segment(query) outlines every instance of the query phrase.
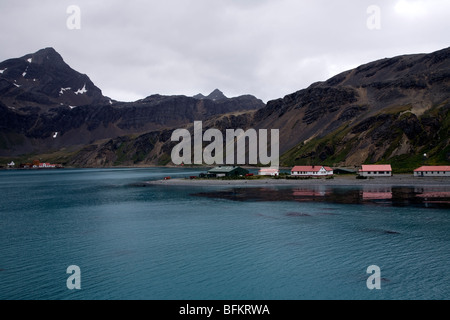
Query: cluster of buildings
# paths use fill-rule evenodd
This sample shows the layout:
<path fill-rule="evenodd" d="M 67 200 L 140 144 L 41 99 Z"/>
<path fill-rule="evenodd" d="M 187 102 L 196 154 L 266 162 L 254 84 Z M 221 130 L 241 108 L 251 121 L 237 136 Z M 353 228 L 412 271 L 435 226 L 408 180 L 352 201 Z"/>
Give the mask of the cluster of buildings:
<path fill-rule="evenodd" d="M 297 166 L 291 169 L 291 176 L 306 176 L 311 177 L 318 176 L 316 177 L 330 176 L 334 175 L 334 171 L 332 168 L 324 166 Z M 393 176 L 393 171 L 391 165 L 362 165 L 362 166 L 358 173 L 361 177 L 389 177 Z M 414 177 L 450 177 L 450 166 L 423 166 L 414 170 Z"/>
<path fill-rule="evenodd" d="M 329 177 L 334 175 L 336 171 L 348 173 L 352 173 L 352 171 L 341 169 L 335 170 L 327 166 L 295 166 L 290 171 L 290 175 L 294 177 Z M 201 177 L 221 177 L 244 176 L 254 175 L 249 173 L 249 171 L 243 168 L 235 166 L 220 166 L 209 170 L 207 174 L 202 174 Z M 391 165 L 362 165 L 361 169 L 357 173 L 362 177 L 389 177 L 393 176 L 393 171 Z M 450 177 L 450 166 L 423 166 L 414 170 L 414 177 Z M 258 175 L 263 176 L 270 176 L 275 177 L 280 175 L 280 170 L 275 168 L 262 168 L 258 171 Z"/>
<path fill-rule="evenodd" d="M 415 169 L 413 173 L 415 177 L 450 177 L 450 166 L 422 166 L 416 169 Z M 363 165 L 361 170 L 359 172 L 360 175 L 366 177 L 389 177 L 393 175 L 392 169 L 390 165 Z"/>
<path fill-rule="evenodd" d="M 39 160 L 35 160 L 31 163 L 23 163 L 18 166 L 18 168 L 23 169 L 47 169 L 62 168 L 62 165 L 58 164 L 45 163 L 41 163 Z M 7 164 L 7 168 L 11 169 L 16 168 L 16 165 L 13 160 L 11 163 Z"/>

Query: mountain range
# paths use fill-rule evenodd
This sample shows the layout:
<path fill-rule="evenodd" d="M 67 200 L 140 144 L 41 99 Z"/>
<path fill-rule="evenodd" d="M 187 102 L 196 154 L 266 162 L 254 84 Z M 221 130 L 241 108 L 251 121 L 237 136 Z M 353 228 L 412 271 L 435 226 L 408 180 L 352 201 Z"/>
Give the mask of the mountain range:
<path fill-rule="evenodd" d="M 99 88 L 94 85 L 87 75 L 82 74 L 70 68 L 53 48 L 45 48 L 35 53 L 0 63 L 0 112 L 2 116 L 0 122 L 0 156 L 16 156 L 22 154 L 39 154 L 56 151 L 64 148 L 72 152 L 82 147 L 103 139 L 117 138 L 126 135 L 142 134 L 150 131 L 182 126 L 195 120 L 204 120 L 213 116 L 225 113 L 259 109 L 265 106 L 262 101 L 252 96 L 244 96 L 233 98 L 226 98 L 223 94 L 219 100 L 181 96 L 162 96 L 156 94 L 134 102 L 119 102 L 104 96 Z M 217 96 L 219 91 L 212 92 Z"/>
<path fill-rule="evenodd" d="M 405 55 L 371 62 L 265 104 L 254 96 L 246 95 L 229 99 L 218 89 L 206 96 L 199 94 L 193 97 L 152 95 L 144 99 L 133 102 L 119 102 L 104 96 L 99 88 L 94 85 L 88 76 L 71 69 L 54 49 L 46 48 L 19 58 L 7 60 L 0 64 L 0 155 L 6 161 L 42 158 L 68 166 L 81 167 L 150 165 L 171 165 L 170 153 L 174 145 L 170 140 L 172 130 L 183 127 L 192 130 L 193 121 L 203 121 L 203 129 L 216 128 L 223 132 L 227 129 L 279 129 L 281 162 L 284 167 L 298 164 L 321 164 L 333 166 L 353 167 L 369 163 L 391 163 L 396 170 L 408 170 L 420 164 L 447 164 L 450 160 L 450 48 L 427 54 Z"/>

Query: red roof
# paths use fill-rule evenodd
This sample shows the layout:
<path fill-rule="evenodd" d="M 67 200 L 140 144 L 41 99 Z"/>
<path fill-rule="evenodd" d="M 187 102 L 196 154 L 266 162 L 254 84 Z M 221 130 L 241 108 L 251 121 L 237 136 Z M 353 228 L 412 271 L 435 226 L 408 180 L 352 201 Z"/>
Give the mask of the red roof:
<path fill-rule="evenodd" d="M 293 172 L 318 172 L 323 168 L 327 171 L 332 171 L 334 170 L 329 167 L 317 166 L 296 166 L 290 170 Z"/>
<path fill-rule="evenodd" d="M 384 172 L 389 171 L 387 172 L 392 171 L 391 165 L 362 165 L 362 170 L 361 168 L 360 172 L 378 172 L 382 171 Z"/>
<path fill-rule="evenodd" d="M 450 171 L 450 166 L 423 166 L 415 170 L 414 171 L 414 172 L 418 172 L 437 171 L 446 171 L 446 172 Z"/>

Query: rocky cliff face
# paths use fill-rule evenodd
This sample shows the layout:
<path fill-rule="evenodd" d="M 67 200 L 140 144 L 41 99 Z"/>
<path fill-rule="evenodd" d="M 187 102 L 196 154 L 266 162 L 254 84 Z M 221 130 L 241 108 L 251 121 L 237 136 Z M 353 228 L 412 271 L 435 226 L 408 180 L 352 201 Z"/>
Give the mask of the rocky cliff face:
<path fill-rule="evenodd" d="M 102 142 L 95 143 L 85 147 L 69 158 L 55 158 L 54 162 L 63 162 L 69 166 L 81 167 L 116 166 L 154 165 L 163 166 L 171 164 L 171 151 L 178 142 L 172 142 L 171 139 L 173 129 L 166 129 L 164 130 L 154 131 L 134 137 L 124 136 Z M 211 128 L 215 128 L 223 132 L 231 128 L 246 128 L 252 121 L 255 111 L 244 111 L 215 116 L 203 122 L 204 130 Z M 187 129 L 193 134 L 193 122 L 183 127 Z"/>
<path fill-rule="evenodd" d="M 402 56 L 373 62 L 343 73 L 323 82 L 313 84 L 308 88 L 268 103 L 266 108 L 260 110 L 256 113 L 254 125 L 258 127 L 275 128 L 287 128 L 280 131 L 282 143 L 282 162 L 286 165 L 320 163 L 337 166 L 358 166 L 364 163 L 391 162 L 398 170 L 405 166 L 413 167 L 422 163 L 424 152 L 432 158 L 427 160 L 436 163 L 444 163 L 449 160 L 449 150 L 450 64 L 450 48 L 433 53 Z"/>

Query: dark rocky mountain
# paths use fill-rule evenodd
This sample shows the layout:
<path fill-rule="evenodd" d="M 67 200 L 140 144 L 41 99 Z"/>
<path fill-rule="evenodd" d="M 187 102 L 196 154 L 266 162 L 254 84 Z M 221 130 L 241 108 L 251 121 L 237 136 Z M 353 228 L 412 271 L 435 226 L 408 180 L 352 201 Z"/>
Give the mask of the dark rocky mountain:
<path fill-rule="evenodd" d="M 259 109 L 265 106 L 262 101 L 252 96 L 244 96 L 230 99 L 225 97 L 216 101 L 212 99 L 199 99 L 183 96 L 169 96 L 153 95 L 141 100 L 129 103 L 114 101 L 102 95 L 101 90 L 94 85 L 89 77 L 70 68 L 53 48 L 47 48 L 20 58 L 0 62 L 0 156 L 16 156 L 22 154 L 38 154 L 57 151 L 63 149 L 73 151 L 99 140 L 115 138 L 125 135 L 137 135 L 156 130 L 179 127 L 197 120 L 202 120 L 225 113 Z M 217 90 L 211 94 L 217 95 L 221 91 Z"/>
<path fill-rule="evenodd" d="M 206 97 L 206 99 L 213 100 L 224 100 L 228 98 L 220 91 L 221 90 L 215 89 L 211 94 Z"/>
<path fill-rule="evenodd" d="M 281 164 L 287 166 L 298 164 L 322 164 L 334 166 L 358 166 L 365 163 L 391 163 L 397 172 L 410 170 L 422 164 L 448 164 L 450 160 L 450 48 L 428 54 L 407 55 L 376 61 L 342 73 L 326 81 L 318 83 L 280 99 L 268 102 L 267 106 L 258 110 L 214 117 L 204 123 L 203 129 L 214 128 L 224 131 L 228 128 L 280 129 L 280 142 Z M 144 164 L 170 164 L 170 152 L 175 144 L 170 141 L 169 132 L 155 132 L 132 139 L 114 139 L 81 152 L 69 163 L 85 165 Z M 79 157 L 92 161 L 78 162 Z"/>
<path fill-rule="evenodd" d="M 35 53 L 26 55 L 20 58 L 11 59 L 0 63 L 0 88 L 1 102 L 14 110 L 27 109 L 33 108 L 33 110 L 45 111 L 56 106 L 77 106 L 106 103 L 110 100 L 103 96 L 101 90 L 94 85 L 87 75 L 82 74 L 74 70 L 67 65 L 59 54 L 52 48 L 46 48 Z"/>
<path fill-rule="evenodd" d="M 280 131 L 282 142 L 281 150 L 283 154 L 282 161 L 285 165 L 320 163 L 343 166 L 357 166 L 364 163 L 389 162 L 398 170 L 413 167 L 423 163 L 423 154 L 428 153 L 430 163 L 448 163 L 450 154 L 450 48 L 429 54 L 407 55 L 376 61 L 342 73 L 324 82 L 315 83 L 308 88 L 268 103 L 266 107 L 255 114 L 255 125 L 268 128 L 277 127 L 290 129 Z"/>
<path fill-rule="evenodd" d="M 48 155 L 49 160 L 71 166 L 158 165 L 171 164 L 170 154 L 175 143 L 170 141 L 171 133 L 175 127 L 180 128 L 184 126 L 192 131 L 192 121 L 203 120 L 203 129 L 216 128 L 223 132 L 227 129 L 280 129 L 281 164 L 287 166 L 298 164 L 321 164 L 335 166 L 358 166 L 365 163 L 391 163 L 396 171 L 408 171 L 421 164 L 448 164 L 450 160 L 450 47 L 433 53 L 401 56 L 372 62 L 340 74 L 326 81 L 315 83 L 309 87 L 276 100 L 270 101 L 265 106 L 253 96 L 244 96 L 231 99 L 220 99 L 220 92 L 215 92 L 207 97 L 161 96 L 157 95 L 132 103 L 111 102 L 103 97 L 96 103 L 75 108 L 56 105 L 42 113 L 32 108 L 21 110 L 14 109 L 0 97 L 0 148 L 6 153 L 20 150 L 19 145 L 28 150 L 66 150 Z M 59 139 L 52 139 L 55 132 L 60 132 Z M 71 149 L 66 146 L 77 146 Z"/>
<path fill-rule="evenodd" d="M 229 99 L 218 89 L 216 89 L 207 96 L 205 96 L 202 94 L 201 93 L 195 96 L 194 97 L 194 98 L 201 99 L 211 100 L 215 101 L 220 100 L 224 100 Z"/>
<path fill-rule="evenodd" d="M 163 166 L 171 164 L 171 152 L 177 142 L 170 142 L 173 129 L 164 129 L 143 134 L 136 137 L 124 136 L 106 141 L 99 141 L 88 146 L 73 154 L 69 155 L 65 154 L 61 155 L 57 153 L 53 155 L 52 161 L 56 163 L 64 163 L 65 165 L 77 167 L 98 167 L 148 165 L 154 165 Z M 255 111 L 245 111 L 215 116 L 204 122 L 204 129 L 209 128 L 217 128 L 223 132 L 227 129 L 234 128 L 244 128 L 252 121 Z M 188 130 L 193 131 L 193 123 L 185 126 Z"/>

